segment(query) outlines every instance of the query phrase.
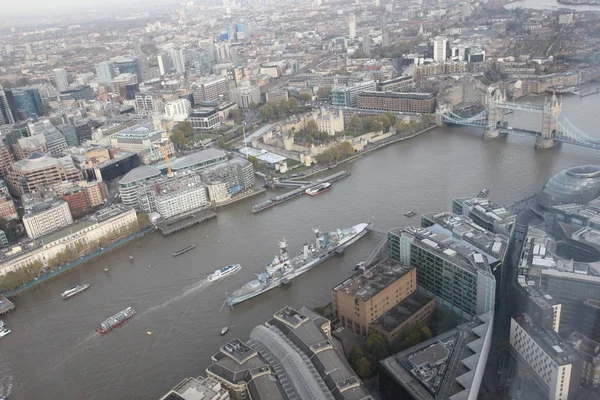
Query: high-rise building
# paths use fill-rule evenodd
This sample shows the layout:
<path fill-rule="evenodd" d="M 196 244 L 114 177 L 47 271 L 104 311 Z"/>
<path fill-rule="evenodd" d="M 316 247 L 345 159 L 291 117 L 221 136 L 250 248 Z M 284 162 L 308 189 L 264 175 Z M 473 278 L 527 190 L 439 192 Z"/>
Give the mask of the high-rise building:
<path fill-rule="evenodd" d="M 581 380 L 582 385 L 593 388 L 600 388 L 600 343 L 592 340 L 579 332 L 573 332 L 566 341 L 572 346 L 582 359 L 583 365 Z"/>
<path fill-rule="evenodd" d="M 102 62 L 95 65 L 96 73 L 99 82 L 106 85 L 110 84 L 115 76 L 116 76 L 115 71 L 115 66 L 113 62 L 108 61 Z"/>
<path fill-rule="evenodd" d="M 113 79 L 111 83 L 111 89 L 114 94 L 121 95 L 125 96 L 126 88 L 129 85 L 133 85 L 138 83 L 138 76 L 134 74 L 128 73 L 120 74 Z"/>
<path fill-rule="evenodd" d="M 65 90 L 61 92 L 59 96 L 61 100 L 93 100 L 95 96 L 93 90 L 90 85 L 72 85 Z"/>
<path fill-rule="evenodd" d="M 583 365 L 581 358 L 569 344 L 565 343 L 561 337 L 554 331 L 545 329 L 535 323 L 526 313 L 516 318 L 511 318 L 509 342 L 513 353 L 517 355 L 518 360 L 528 365 L 536 375 L 538 379 L 533 380 L 547 396 L 548 400 L 565 400 L 577 398 Z"/>
<path fill-rule="evenodd" d="M 0 196 L 0 218 L 7 220 L 18 219 L 19 217 L 16 210 L 14 203 L 10 195 L 4 194 Z"/>
<path fill-rule="evenodd" d="M 445 62 L 447 58 L 447 52 L 448 38 L 439 36 L 434 39 L 433 48 L 433 57 L 434 61 L 441 63 Z"/>
<path fill-rule="evenodd" d="M 0 179 L 4 179 L 7 177 L 10 166 L 14 161 L 13 155 L 7 146 L 4 141 L 0 140 Z"/>
<path fill-rule="evenodd" d="M 62 134 L 65 138 L 68 147 L 77 146 L 78 146 L 80 142 L 79 141 L 76 130 L 75 126 L 67 124 L 61 124 L 56 126 L 56 127 Z"/>
<path fill-rule="evenodd" d="M 22 219 L 26 231 L 29 238 L 34 239 L 45 235 L 59 229 L 72 223 L 73 221 L 69 206 L 65 201 L 57 201 L 59 202 L 47 203 L 45 202 L 34 208 L 31 213 L 24 215 Z"/>
<path fill-rule="evenodd" d="M 348 18 L 348 24 L 349 36 L 350 40 L 354 40 L 356 37 L 356 17 L 354 14 L 350 14 Z"/>
<path fill-rule="evenodd" d="M 12 91 L 17 109 L 18 109 L 20 114 L 23 114 L 20 119 L 25 120 L 43 115 L 43 102 L 39 90 L 36 88 L 20 88 L 18 89 L 13 89 Z"/>
<path fill-rule="evenodd" d="M 178 99 L 178 100 L 167 102 L 164 107 L 165 115 L 170 119 L 176 121 L 183 121 L 187 119 L 189 115 L 191 107 L 190 102 L 185 99 Z"/>
<path fill-rule="evenodd" d="M 19 138 L 13 146 L 13 149 L 15 153 L 15 157 L 18 161 L 26 158 L 30 155 L 36 152 L 43 153 L 47 153 L 48 149 L 45 135 L 41 132 L 36 134 L 35 133 L 30 136 L 24 137 Z"/>
<path fill-rule="evenodd" d="M 57 68 L 53 70 L 57 88 L 60 91 L 68 90 L 66 89 L 69 87 L 67 70 L 63 68 Z"/>
<path fill-rule="evenodd" d="M 370 55 L 371 43 L 370 31 L 369 28 L 364 28 L 362 32 L 363 42 L 363 51 L 366 55 Z"/>
<path fill-rule="evenodd" d="M 237 104 L 240 109 L 249 109 L 253 105 L 259 105 L 261 102 L 261 97 L 260 88 L 255 86 L 251 86 L 249 82 L 243 82 L 241 86 L 235 88 L 230 91 L 231 100 Z"/>
<path fill-rule="evenodd" d="M 475 246 L 454 236 L 451 232 L 436 223 L 428 228 L 410 228 L 390 230 L 388 236 L 388 251 L 391 258 L 405 265 L 414 265 L 417 269 L 417 279 L 419 291 L 435 298 L 437 302 L 445 305 L 460 316 L 469 319 L 479 315 L 494 311 L 496 284 L 491 265 L 498 260 Z"/>
<path fill-rule="evenodd" d="M 186 70 L 185 62 L 185 58 L 183 50 L 179 49 L 171 49 L 170 52 L 170 56 L 173 62 L 173 65 L 176 72 L 180 74 L 184 74 Z"/>
<path fill-rule="evenodd" d="M 173 64 L 172 60 L 170 56 L 165 54 L 162 54 L 157 56 L 157 61 L 160 75 L 163 76 L 170 73 L 173 68 Z"/>
<path fill-rule="evenodd" d="M 118 70 L 120 74 L 128 73 L 129 74 L 134 74 L 137 78 L 137 82 L 142 82 L 143 80 L 140 64 L 139 58 L 135 56 L 129 57 L 118 57 L 113 59 L 112 61 Z"/>
<path fill-rule="evenodd" d="M 39 190 L 43 186 L 69 180 L 78 181 L 82 179 L 82 173 L 74 165 L 71 157 L 54 158 L 45 154 L 36 152 L 24 159 L 11 164 L 7 179 L 12 193 L 21 196 L 26 193 Z"/>
<path fill-rule="evenodd" d="M 0 125 L 9 125 L 19 121 L 19 116 L 17 107 L 12 91 L 8 90 L 4 90 L 0 85 Z"/>
<path fill-rule="evenodd" d="M 192 91 L 195 105 L 207 101 L 219 100 L 219 98 L 227 93 L 228 87 L 226 78 L 222 76 L 211 75 L 202 79 L 196 84 L 192 86 Z"/>

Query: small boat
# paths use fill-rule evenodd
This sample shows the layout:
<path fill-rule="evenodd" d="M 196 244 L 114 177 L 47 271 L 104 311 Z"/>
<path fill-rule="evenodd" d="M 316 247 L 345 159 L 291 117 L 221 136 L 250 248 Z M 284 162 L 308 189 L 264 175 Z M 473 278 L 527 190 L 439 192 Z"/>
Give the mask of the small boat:
<path fill-rule="evenodd" d="M 483 198 L 487 197 L 488 193 L 489 193 L 489 189 L 485 188 L 481 190 L 477 197 L 479 198 Z"/>
<path fill-rule="evenodd" d="M 134 260 L 133 256 L 129 256 L 130 263 L 131 262 Z"/>
<path fill-rule="evenodd" d="M 222 336 L 226 334 L 228 332 L 229 328 L 230 327 L 226 326 L 222 328 L 220 332 L 220 336 Z"/>
<path fill-rule="evenodd" d="M 312 196 L 315 196 L 325 192 L 331 189 L 332 188 L 332 184 L 328 182 L 325 182 L 308 189 L 305 190 L 305 194 Z"/>
<path fill-rule="evenodd" d="M 229 265 L 218 270 L 211 274 L 207 277 L 207 280 L 212 282 L 223 278 L 240 270 L 241 266 L 239 264 L 235 264 L 233 265 Z"/>
<path fill-rule="evenodd" d="M 148 265 L 147 268 L 150 268 L 148 269 L 152 268 L 152 265 Z"/>
<path fill-rule="evenodd" d="M 96 331 L 102 334 L 107 332 L 116 327 L 124 323 L 135 315 L 136 311 L 131 306 L 125 309 L 103 321 L 96 329 Z"/>
<path fill-rule="evenodd" d="M 148 336 L 151 336 L 152 334 L 152 332 L 150 331 L 148 331 L 146 332 Z"/>
<path fill-rule="evenodd" d="M 0 329 L 4 328 L 5 324 L 3 320 L 2 322 L 0 319 Z"/>
<path fill-rule="evenodd" d="M 0 338 L 1 338 L 9 334 L 10 332 L 11 334 L 11 330 L 5 327 L 1 329 L 0 330 Z"/>
<path fill-rule="evenodd" d="M 62 299 L 67 299 L 73 296 L 82 292 L 91 286 L 89 285 L 91 284 L 85 284 L 83 285 L 79 285 L 73 286 L 61 294 Z"/>
<path fill-rule="evenodd" d="M 107 274 L 109 271 L 110 270 L 106 267 L 105 266 L 104 270 Z"/>
<path fill-rule="evenodd" d="M 191 245 L 184 248 L 173 253 L 173 257 L 179 256 L 180 255 L 195 248 L 197 246 L 193 245 Z"/>
<path fill-rule="evenodd" d="M 408 212 L 403 215 L 407 217 L 412 217 L 416 215 L 416 213 L 415 212 L 411 210 L 411 211 Z"/>

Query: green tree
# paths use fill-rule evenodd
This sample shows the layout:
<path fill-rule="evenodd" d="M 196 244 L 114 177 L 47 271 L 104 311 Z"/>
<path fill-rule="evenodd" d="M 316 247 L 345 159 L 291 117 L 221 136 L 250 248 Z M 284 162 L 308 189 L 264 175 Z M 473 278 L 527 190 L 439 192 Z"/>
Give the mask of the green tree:
<path fill-rule="evenodd" d="M 249 160 L 252 164 L 255 170 L 259 169 L 260 163 L 257 157 L 253 156 L 248 156 L 248 162 Z"/>
<path fill-rule="evenodd" d="M 313 136 L 313 138 L 318 131 L 318 127 L 317 123 L 313 120 L 311 118 L 306 124 L 306 130 L 308 134 Z"/>
<path fill-rule="evenodd" d="M 370 335 L 367 339 L 366 344 L 366 348 L 367 352 L 374 356 L 377 361 L 384 358 L 388 356 L 389 352 L 388 344 L 385 338 L 380 333 L 376 332 Z"/>
<path fill-rule="evenodd" d="M 329 99 L 331 94 L 332 88 L 331 86 L 321 86 L 317 91 L 317 97 L 321 100 L 327 100 Z"/>
<path fill-rule="evenodd" d="M 356 368 L 356 363 L 362 358 L 363 358 L 364 354 L 363 350 L 360 347 L 355 345 L 356 346 L 352 346 L 349 357 L 349 360 L 352 366 Z"/>
<path fill-rule="evenodd" d="M 387 119 L 391 127 L 397 123 L 397 116 L 392 112 L 389 111 L 384 114 L 384 115 Z"/>
<path fill-rule="evenodd" d="M 193 136 L 196 132 L 191 122 L 187 121 L 180 121 L 175 127 L 175 131 L 179 130 L 183 132 L 186 137 L 188 137 Z"/>
<path fill-rule="evenodd" d="M 358 376 L 362 379 L 367 379 L 371 377 L 371 364 L 367 358 L 365 357 L 361 357 L 356 363 L 356 367 L 355 369 Z"/>
<path fill-rule="evenodd" d="M 289 98 L 288 102 L 289 106 L 290 112 L 294 113 L 298 111 L 298 107 L 299 107 L 298 101 L 294 98 Z"/>
<path fill-rule="evenodd" d="M 184 132 L 180 130 L 176 130 L 169 137 L 173 144 L 178 147 L 182 147 L 186 145 L 187 139 Z"/>
<path fill-rule="evenodd" d="M 137 215 L 138 225 L 141 227 L 146 227 L 151 225 L 150 218 L 149 220 L 149 215 L 146 213 L 138 213 Z"/>
<path fill-rule="evenodd" d="M 421 335 L 423 340 L 427 340 L 431 338 L 432 337 L 432 333 L 429 327 L 428 326 L 425 326 L 421 327 Z"/>
<path fill-rule="evenodd" d="M 299 95 L 299 98 L 303 101 L 307 102 L 312 100 L 312 96 L 310 94 L 306 93 L 303 93 Z"/>
<path fill-rule="evenodd" d="M 355 133 L 360 130 L 362 129 L 363 125 L 362 120 L 356 115 L 352 117 L 349 123 L 349 129 Z"/>
<path fill-rule="evenodd" d="M 232 109 L 229 114 L 229 118 L 233 120 L 236 125 L 240 124 L 244 121 L 245 117 L 244 113 L 242 110 L 238 109 Z"/>
<path fill-rule="evenodd" d="M 249 104 L 249 108 L 252 110 L 254 110 L 258 108 L 258 105 L 256 103 L 252 102 Z"/>
<path fill-rule="evenodd" d="M 260 109 L 260 114 L 263 119 L 267 121 L 274 119 L 276 116 L 276 112 L 275 108 L 273 104 L 269 102 L 268 102 Z"/>

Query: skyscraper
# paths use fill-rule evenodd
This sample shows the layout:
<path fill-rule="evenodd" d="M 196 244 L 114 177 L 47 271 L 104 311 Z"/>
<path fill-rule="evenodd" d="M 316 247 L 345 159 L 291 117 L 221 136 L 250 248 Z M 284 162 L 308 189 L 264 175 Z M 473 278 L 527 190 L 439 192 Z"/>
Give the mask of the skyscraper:
<path fill-rule="evenodd" d="M 128 56 L 126 57 L 118 57 L 112 60 L 119 71 L 119 74 L 129 73 L 132 74 L 136 74 L 138 82 L 142 82 L 142 75 L 141 71 L 139 58 L 135 56 Z"/>
<path fill-rule="evenodd" d="M 43 115 L 43 105 L 40 93 L 37 88 L 21 88 L 17 89 L 13 89 L 12 91 L 17 109 L 24 114 L 22 119 L 25 119 L 37 116 Z"/>
<path fill-rule="evenodd" d="M 68 77 L 66 69 L 62 68 L 57 68 L 53 70 L 57 87 L 59 91 L 63 91 L 67 89 L 68 87 Z"/>
<path fill-rule="evenodd" d="M 368 55 L 370 55 L 370 42 L 371 40 L 370 35 L 369 28 L 364 28 L 363 31 L 363 52 Z"/>
<path fill-rule="evenodd" d="M 349 15 L 348 27 L 349 31 L 349 37 L 352 41 L 353 40 L 356 38 L 356 18 L 354 14 L 350 14 L 352 15 Z"/>
<path fill-rule="evenodd" d="M 16 103 L 12 93 L 10 90 L 3 90 L 0 85 L 0 124 L 13 124 L 19 120 Z"/>
<path fill-rule="evenodd" d="M 442 63 L 447 59 L 447 50 L 448 38 L 439 36 L 434 39 L 433 57 L 434 61 Z"/>
<path fill-rule="evenodd" d="M 183 51 L 180 49 L 173 49 L 171 50 L 170 51 L 170 55 L 176 72 L 181 74 L 185 73 L 186 69 L 185 64 L 185 59 Z"/>
<path fill-rule="evenodd" d="M 171 58 L 168 55 L 164 54 L 162 55 L 158 55 L 157 58 L 158 66 L 160 75 L 163 76 L 166 74 L 170 73 L 173 67 Z"/>
<path fill-rule="evenodd" d="M 114 63 L 109 61 L 105 61 L 107 62 L 102 62 L 95 65 L 96 72 L 99 82 L 104 84 L 108 84 L 112 82 L 112 80 L 115 76 L 115 68 Z"/>

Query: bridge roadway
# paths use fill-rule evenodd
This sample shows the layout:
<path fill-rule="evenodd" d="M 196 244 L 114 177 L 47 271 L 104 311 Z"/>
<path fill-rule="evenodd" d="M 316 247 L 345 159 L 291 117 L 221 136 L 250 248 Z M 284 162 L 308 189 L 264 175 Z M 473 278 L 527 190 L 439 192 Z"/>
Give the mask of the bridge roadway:
<path fill-rule="evenodd" d="M 253 205 L 251 208 L 251 213 L 256 213 L 267 209 L 301 195 L 308 189 L 318 185 L 325 182 L 333 182 L 351 175 L 346 171 L 342 171 L 333 175 L 314 181 L 307 185 L 302 186 L 296 189 L 276 197 L 270 199 L 265 202 Z"/>

